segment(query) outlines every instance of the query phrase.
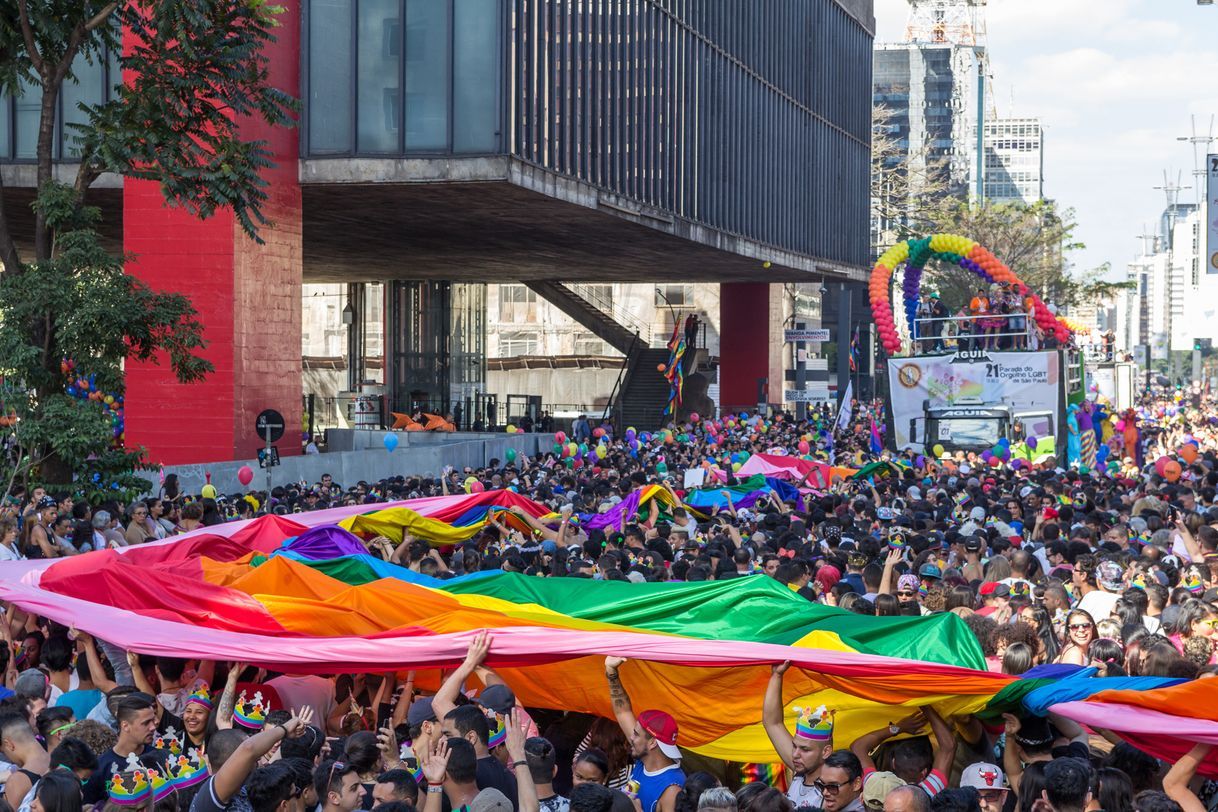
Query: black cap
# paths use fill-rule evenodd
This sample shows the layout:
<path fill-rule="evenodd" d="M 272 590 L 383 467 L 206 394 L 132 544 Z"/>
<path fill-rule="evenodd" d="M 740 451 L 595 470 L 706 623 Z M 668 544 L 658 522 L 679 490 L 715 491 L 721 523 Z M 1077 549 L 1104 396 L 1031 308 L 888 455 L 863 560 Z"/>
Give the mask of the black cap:
<path fill-rule="evenodd" d="M 488 687 L 477 696 L 475 701 L 482 706 L 490 709 L 501 715 L 507 715 L 515 707 L 516 699 L 513 692 L 508 686 L 501 684 L 495 684 Z"/>
<path fill-rule="evenodd" d="M 421 724 L 428 721 L 438 721 L 432 705 L 433 701 L 431 697 L 421 697 L 414 700 L 407 713 L 407 723 L 412 726 Z"/>

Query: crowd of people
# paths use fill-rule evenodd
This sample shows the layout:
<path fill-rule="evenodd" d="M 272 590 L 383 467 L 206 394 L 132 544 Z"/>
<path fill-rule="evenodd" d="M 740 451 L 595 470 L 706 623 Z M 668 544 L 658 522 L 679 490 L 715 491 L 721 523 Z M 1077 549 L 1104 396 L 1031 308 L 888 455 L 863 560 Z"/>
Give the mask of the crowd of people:
<path fill-rule="evenodd" d="M 1048 667 L 1195 680 L 1218 674 L 1218 407 L 1173 396 L 1145 402 L 1136 414 L 1139 467 L 1060 466 L 1056 460 L 1017 468 L 969 454 L 950 459 L 872 451 L 877 406 L 857 403 L 848 420 L 818 409 L 807 417 L 744 415 L 698 421 L 655 434 L 595 432 L 575 451 L 557 437 L 554 452 L 532 457 L 514 452 L 481 468 L 343 486 L 329 478 L 255 494 L 185 493 L 168 477 L 154 498 L 94 506 L 65 494 L 17 491 L 2 507 L 0 559 L 60 557 L 149 542 L 238 518 L 501 488 L 513 490 L 553 509 L 554 522 L 518 511 L 529 530 L 498 520 L 463 544 L 441 549 L 417 539 L 366 539 L 370 554 L 441 579 L 481 570 L 644 583 L 772 577 L 808 600 L 860 615 L 918 616 L 950 612 L 962 617 L 991 670 L 1021 676 Z M 414 674 L 284 675 L 239 663 L 140 656 L 10 605 L 0 630 L 5 681 L 0 691 L 0 811 L 77 812 L 87 805 L 106 810 L 305 812 L 451 812 L 643 812 L 843 810 L 1004 810 L 1142 812 L 1212 809 L 1218 801 L 1216 787 L 1196 774 L 1209 748 L 1199 744 L 1174 763 L 1162 763 L 1105 729 L 1088 730 L 1061 716 L 943 717 L 933 708 L 893 708 L 891 723 L 850 741 L 834 735 L 834 708 L 802 708 L 793 728 L 784 717 L 784 664 L 776 665 L 756 711 L 774 748 L 773 765 L 733 765 L 685 750 L 673 716 L 627 693 L 619 674 L 632 665 L 613 655 L 605 658 L 605 690 L 614 719 L 521 706 L 511 686 L 484 665 L 490 640 L 480 635 L 433 695 L 416 690 Z M 742 463 L 755 453 L 783 454 L 856 467 L 882 456 L 892 463 L 869 477 L 797 482 L 743 508 L 730 499 Z M 672 500 L 652 499 L 617 527 L 586 529 L 578 517 L 605 512 L 653 483 L 666 488 Z M 722 487 L 729 498 L 709 511 L 686 507 L 683 472 L 701 469 L 709 490 Z"/>

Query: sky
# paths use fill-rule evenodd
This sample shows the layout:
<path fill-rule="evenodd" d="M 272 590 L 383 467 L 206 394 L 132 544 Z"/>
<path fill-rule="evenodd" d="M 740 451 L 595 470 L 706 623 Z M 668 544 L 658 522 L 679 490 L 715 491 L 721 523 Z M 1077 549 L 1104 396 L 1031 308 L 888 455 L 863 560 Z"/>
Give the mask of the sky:
<path fill-rule="evenodd" d="M 1075 268 L 1083 271 L 1109 261 L 1113 266 L 1112 278 L 1123 278 L 1126 263 L 1140 250 L 1139 235 L 1152 232 L 1164 207 L 1163 173 L 1166 168 L 1173 183 L 1182 171 L 1181 202 L 1195 201 L 1197 192 L 1192 145 L 1175 139 L 1193 134 L 1190 115 L 1195 115 L 1198 134 L 1207 135 L 1218 108 L 1218 5 L 1198 6 L 1194 0 L 991 0 L 985 9 L 995 102 L 999 117 L 1040 117 L 1045 134 L 1045 196 L 1076 212 L 1079 239 L 1088 246 L 1071 257 Z M 902 41 L 909 8 L 907 0 L 875 0 L 878 41 Z M 1218 154 L 1218 140 L 1209 149 Z"/>

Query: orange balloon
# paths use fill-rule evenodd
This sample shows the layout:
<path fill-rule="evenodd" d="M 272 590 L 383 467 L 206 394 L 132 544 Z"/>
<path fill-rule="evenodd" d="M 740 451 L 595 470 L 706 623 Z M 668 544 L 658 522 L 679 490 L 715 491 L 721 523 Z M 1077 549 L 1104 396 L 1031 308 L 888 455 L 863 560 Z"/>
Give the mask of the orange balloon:
<path fill-rule="evenodd" d="M 1179 450 L 1179 454 L 1187 463 L 1191 464 L 1196 460 L 1198 453 L 1196 446 L 1190 443 L 1183 445 Z"/>
<path fill-rule="evenodd" d="M 662 363 L 657 365 L 657 371 L 661 372 L 662 373 L 666 371 L 666 365 Z"/>
<path fill-rule="evenodd" d="M 1171 483 L 1178 481 L 1182 473 L 1182 468 L 1176 460 L 1172 460 L 1164 465 L 1164 477 Z"/>

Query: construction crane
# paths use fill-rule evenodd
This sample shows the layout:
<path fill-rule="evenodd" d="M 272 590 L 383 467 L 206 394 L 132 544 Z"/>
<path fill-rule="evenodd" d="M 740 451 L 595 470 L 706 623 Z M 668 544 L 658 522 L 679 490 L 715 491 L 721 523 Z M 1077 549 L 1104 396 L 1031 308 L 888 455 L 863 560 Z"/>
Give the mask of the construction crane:
<path fill-rule="evenodd" d="M 988 0 L 908 0 L 910 7 L 905 37 L 908 43 L 953 44 L 972 51 L 976 60 L 977 80 L 976 163 L 975 194 L 979 201 L 985 200 L 985 171 L 984 130 L 987 113 L 987 95 L 992 103 L 993 95 L 987 93 L 987 84 L 992 84 L 987 47 L 987 35 L 984 9 Z M 997 118 L 996 110 L 988 111 L 991 118 Z M 962 108 L 963 99 L 958 99 L 958 109 Z"/>

